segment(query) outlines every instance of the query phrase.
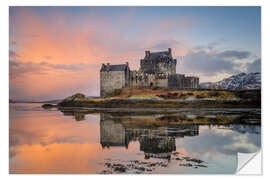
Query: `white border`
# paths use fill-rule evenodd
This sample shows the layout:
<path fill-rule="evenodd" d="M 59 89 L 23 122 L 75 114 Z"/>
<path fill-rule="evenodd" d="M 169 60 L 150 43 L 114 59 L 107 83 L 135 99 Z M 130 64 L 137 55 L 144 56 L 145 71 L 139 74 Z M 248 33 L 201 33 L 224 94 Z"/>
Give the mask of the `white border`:
<path fill-rule="evenodd" d="M 1 86 L 1 111 L 4 115 L 1 119 L 1 128 L 0 132 L 1 142 L 0 155 L 1 153 L 0 169 L 2 174 L 1 179 L 9 178 L 31 179 L 65 178 L 66 179 L 83 178 L 81 179 L 98 178 L 122 179 L 125 178 L 133 179 L 142 178 L 148 178 L 152 177 L 157 179 L 172 178 L 184 178 L 188 180 L 196 178 L 209 179 L 207 180 L 219 178 L 221 179 L 234 178 L 243 178 L 248 179 L 261 178 L 265 178 L 269 179 L 270 167 L 265 161 L 270 161 L 269 143 L 267 143 L 270 131 L 270 119 L 269 112 L 270 88 L 269 84 L 270 70 L 267 69 L 270 68 L 270 43 L 269 45 L 270 37 L 270 5 L 269 0 L 42 0 L 9 0 L 9 2 L 6 1 L 0 6 L 1 22 L 2 27 L 0 28 L 1 44 L 1 62 L 0 60 L 1 74 L 0 78 Z M 263 176 L 230 176 L 204 175 L 169 175 L 137 176 L 133 175 L 129 176 L 123 175 L 111 175 L 109 176 L 101 175 L 48 175 L 44 176 L 40 175 L 8 175 L 8 27 L 8 6 L 13 6 L 15 5 L 22 6 L 20 5 L 29 6 L 33 5 L 42 6 L 54 5 L 61 6 L 85 6 L 89 5 L 96 6 L 102 5 L 125 6 L 170 6 L 174 5 L 183 6 L 262 6 L 262 88 L 262 100 L 263 104 L 262 111 L 263 122 L 262 127 L 262 135 L 263 139 L 262 144 L 264 153 L 263 156 Z"/>

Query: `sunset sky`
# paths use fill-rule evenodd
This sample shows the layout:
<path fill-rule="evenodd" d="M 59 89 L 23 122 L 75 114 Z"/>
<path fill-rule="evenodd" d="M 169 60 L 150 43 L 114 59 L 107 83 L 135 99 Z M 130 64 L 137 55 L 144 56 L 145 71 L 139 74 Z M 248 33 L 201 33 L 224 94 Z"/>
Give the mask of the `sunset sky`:
<path fill-rule="evenodd" d="M 144 50 L 157 51 L 172 48 L 173 55 L 177 60 L 177 73 L 183 73 L 200 77 L 200 82 L 217 81 L 241 72 L 260 72 L 261 60 L 261 16 L 260 7 L 9 7 L 9 60 L 10 98 L 21 100 L 46 100 L 63 98 L 77 92 L 81 92 L 89 96 L 99 96 L 99 71 L 102 63 L 110 62 L 112 64 L 124 63 L 128 61 L 132 70 L 139 68 L 139 60 L 144 57 Z"/>

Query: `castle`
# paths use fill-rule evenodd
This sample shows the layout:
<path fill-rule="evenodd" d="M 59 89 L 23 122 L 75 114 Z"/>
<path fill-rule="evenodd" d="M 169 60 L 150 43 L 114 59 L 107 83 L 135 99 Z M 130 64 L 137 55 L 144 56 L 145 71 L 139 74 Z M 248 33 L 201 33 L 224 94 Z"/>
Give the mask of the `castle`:
<path fill-rule="evenodd" d="M 125 64 L 116 65 L 104 64 L 103 63 L 100 72 L 100 96 L 104 97 L 111 94 L 114 90 L 123 88 L 128 87 L 141 87 L 148 88 L 154 87 L 170 89 L 190 89 L 199 88 L 199 77 L 187 77 L 183 74 L 176 74 L 176 68 L 177 60 L 172 57 L 172 52 L 171 48 L 168 48 L 168 51 L 155 52 L 145 51 L 145 58 L 140 60 L 140 69 L 131 71 L 128 62 Z"/>

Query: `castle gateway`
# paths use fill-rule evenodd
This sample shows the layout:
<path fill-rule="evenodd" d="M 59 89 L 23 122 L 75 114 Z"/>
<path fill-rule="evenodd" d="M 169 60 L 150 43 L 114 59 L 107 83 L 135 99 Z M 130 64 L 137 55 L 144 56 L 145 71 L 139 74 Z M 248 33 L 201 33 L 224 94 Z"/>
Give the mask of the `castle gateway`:
<path fill-rule="evenodd" d="M 140 66 L 139 70 L 131 71 L 128 64 L 129 63 L 117 65 L 103 64 L 100 71 L 100 96 L 104 97 L 111 94 L 115 89 L 121 89 L 127 87 L 155 87 L 173 89 L 182 89 L 199 88 L 199 77 L 187 77 L 183 74 L 176 74 L 176 68 L 177 60 L 172 58 L 172 52 L 170 47 L 167 51 L 155 52 L 145 51 L 145 58 L 140 60 Z"/>

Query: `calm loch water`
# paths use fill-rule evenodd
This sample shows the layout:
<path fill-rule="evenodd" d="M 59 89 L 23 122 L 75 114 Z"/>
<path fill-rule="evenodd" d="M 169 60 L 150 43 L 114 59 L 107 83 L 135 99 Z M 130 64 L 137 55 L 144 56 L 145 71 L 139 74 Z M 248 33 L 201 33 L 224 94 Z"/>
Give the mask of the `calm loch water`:
<path fill-rule="evenodd" d="M 42 109 L 40 104 L 19 104 L 10 104 L 10 148 L 9 152 L 10 158 L 9 166 L 11 173 L 59 173 L 63 174 L 70 173 L 181 173 L 234 173 L 237 167 L 237 152 L 250 153 L 258 151 L 261 146 L 261 137 L 260 114 L 260 109 L 245 109 L 201 110 L 186 110 L 177 114 L 170 115 L 166 114 L 132 114 L 106 113 L 88 114 L 58 111 L 57 109 L 47 110 Z M 226 122 L 234 120 L 238 122 L 224 125 L 216 122 Z"/>

